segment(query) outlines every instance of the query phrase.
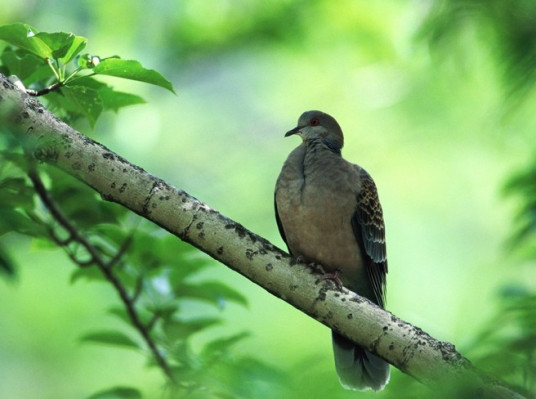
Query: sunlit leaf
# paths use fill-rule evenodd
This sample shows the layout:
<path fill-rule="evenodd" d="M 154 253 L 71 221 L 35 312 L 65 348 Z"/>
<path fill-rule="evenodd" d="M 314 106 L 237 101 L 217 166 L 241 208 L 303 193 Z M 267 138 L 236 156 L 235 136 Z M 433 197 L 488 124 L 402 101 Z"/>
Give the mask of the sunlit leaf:
<path fill-rule="evenodd" d="M 66 52 L 64 56 L 60 58 L 60 60 L 63 64 L 67 64 L 69 62 L 75 57 L 86 47 L 87 43 L 87 39 L 84 37 L 78 36 L 74 36 L 74 38 L 69 48 Z"/>
<path fill-rule="evenodd" d="M 119 386 L 121 387 L 116 387 L 100 391 L 86 398 L 88 399 L 141 399 L 142 395 L 140 391 L 134 388 Z"/>
<path fill-rule="evenodd" d="M 175 93 L 171 83 L 167 80 L 158 72 L 154 70 L 144 68 L 138 61 L 132 60 L 125 60 L 114 58 L 109 58 L 100 61 L 100 63 L 93 68 L 93 71 L 98 74 L 119 77 L 148 83 L 162 87 L 174 93 Z"/>
<path fill-rule="evenodd" d="M 64 57 L 69 50 L 71 46 L 75 36 L 73 34 L 62 32 L 46 33 L 48 32 L 38 32 L 35 36 L 48 46 L 52 52 L 52 58 L 57 59 Z"/>
<path fill-rule="evenodd" d="M 37 31 L 36 29 L 26 24 L 17 23 L 15 24 L 0 26 L 0 40 L 3 40 L 11 44 L 37 55 L 42 58 L 52 58 L 53 54 L 52 49 L 42 40 L 38 37 L 36 37 Z"/>
<path fill-rule="evenodd" d="M 92 342 L 110 345 L 117 346 L 139 349 L 139 345 L 133 340 L 129 337 L 123 333 L 116 331 L 96 331 L 98 332 L 87 333 L 79 339 L 84 342 Z"/>
<path fill-rule="evenodd" d="M 104 89 L 98 92 L 102 101 L 103 107 L 106 110 L 112 110 L 116 112 L 121 108 L 132 105 L 142 104 L 146 103 L 144 99 L 137 95 L 128 93 L 115 91 L 113 90 Z"/>

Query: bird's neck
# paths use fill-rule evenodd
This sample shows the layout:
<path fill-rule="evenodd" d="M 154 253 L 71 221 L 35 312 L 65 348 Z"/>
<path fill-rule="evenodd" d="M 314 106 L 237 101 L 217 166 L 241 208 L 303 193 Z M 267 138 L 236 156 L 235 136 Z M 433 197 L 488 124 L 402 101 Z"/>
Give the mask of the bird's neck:
<path fill-rule="evenodd" d="M 308 155 L 314 157 L 330 155 L 331 152 L 333 155 L 341 157 L 341 149 L 329 142 L 324 140 L 318 139 L 314 139 L 312 140 L 307 140 L 304 144 L 305 146 L 306 158 Z"/>
<path fill-rule="evenodd" d="M 320 172 L 325 169 L 325 163 L 331 159 L 336 158 L 342 159 L 341 150 L 329 145 L 327 142 L 320 140 L 309 140 L 305 142 L 305 151 L 303 164 L 305 173 L 313 173 Z"/>

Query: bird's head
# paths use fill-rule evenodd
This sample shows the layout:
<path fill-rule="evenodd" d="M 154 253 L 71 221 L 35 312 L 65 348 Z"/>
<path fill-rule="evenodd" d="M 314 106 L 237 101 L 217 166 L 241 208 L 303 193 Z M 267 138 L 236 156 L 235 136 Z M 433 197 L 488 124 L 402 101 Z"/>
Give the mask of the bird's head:
<path fill-rule="evenodd" d="M 307 111 L 301 115 L 298 121 L 298 126 L 286 133 L 285 137 L 292 135 L 297 134 L 302 138 L 304 142 L 316 140 L 320 140 L 333 150 L 340 151 L 343 146 L 344 142 L 342 130 L 336 120 L 331 116 L 320 111 Z"/>

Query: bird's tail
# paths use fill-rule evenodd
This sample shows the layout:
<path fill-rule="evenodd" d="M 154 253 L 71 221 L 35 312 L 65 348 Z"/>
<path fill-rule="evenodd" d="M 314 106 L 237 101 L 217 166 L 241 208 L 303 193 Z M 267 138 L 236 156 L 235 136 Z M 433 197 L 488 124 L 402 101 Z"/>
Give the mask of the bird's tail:
<path fill-rule="evenodd" d="M 358 390 L 364 390 L 371 389 L 375 391 L 379 391 L 383 389 L 388 382 L 390 377 L 389 364 L 382 359 L 376 356 L 342 336 L 332 331 L 332 338 L 336 369 L 342 386 L 347 389 Z"/>

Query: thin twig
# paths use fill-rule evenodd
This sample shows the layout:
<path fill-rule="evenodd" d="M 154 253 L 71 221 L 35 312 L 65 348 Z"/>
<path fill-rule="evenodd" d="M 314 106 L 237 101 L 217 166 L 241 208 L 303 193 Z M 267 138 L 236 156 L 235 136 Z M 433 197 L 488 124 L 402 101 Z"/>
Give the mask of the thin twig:
<path fill-rule="evenodd" d="M 134 304 L 139 293 L 135 292 L 134 298 L 130 298 L 127 291 L 119 279 L 112 271 L 112 266 L 117 263 L 126 250 L 131 241 L 131 237 L 125 241 L 115 256 L 109 261 L 104 260 L 99 252 L 63 213 L 55 201 L 50 195 L 39 176 L 34 166 L 31 165 L 28 174 L 38 195 L 53 217 L 69 234 L 70 238 L 68 242 L 75 241 L 84 247 L 90 255 L 90 260 L 81 262 L 72 251 L 67 250 L 67 253 L 72 260 L 81 267 L 85 267 L 91 264 L 95 264 L 104 275 L 109 282 L 113 285 L 125 307 L 132 323 L 141 335 L 149 348 L 157 363 L 169 379 L 174 384 L 178 383 L 165 359 L 161 354 L 152 338 L 149 332 L 152 327 L 150 322 L 150 327 L 144 325 L 136 311 Z M 52 239 L 58 244 L 62 243 L 55 234 L 51 234 Z M 67 249 L 67 246 L 63 245 L 62 246 Z"/>
<path fill-rule="evenodd" d="M 113 257 L 107 262 L 106 267 L 111 269 L 112 268 L 116 265 L 125 253 L 129 247 L 132 241 L 133 236 L 134 235 L 130 234 Z"/>
<path fill-rule="evenodd" d="M 38 90 L 29 89 L 25 89 L 26 93 L 30 95 L 35 97 L 44 95 L 56 90 L 57 90 L 63 86 L 63 82 L 57 82 L 55 83 L 42 89 Z"/>

